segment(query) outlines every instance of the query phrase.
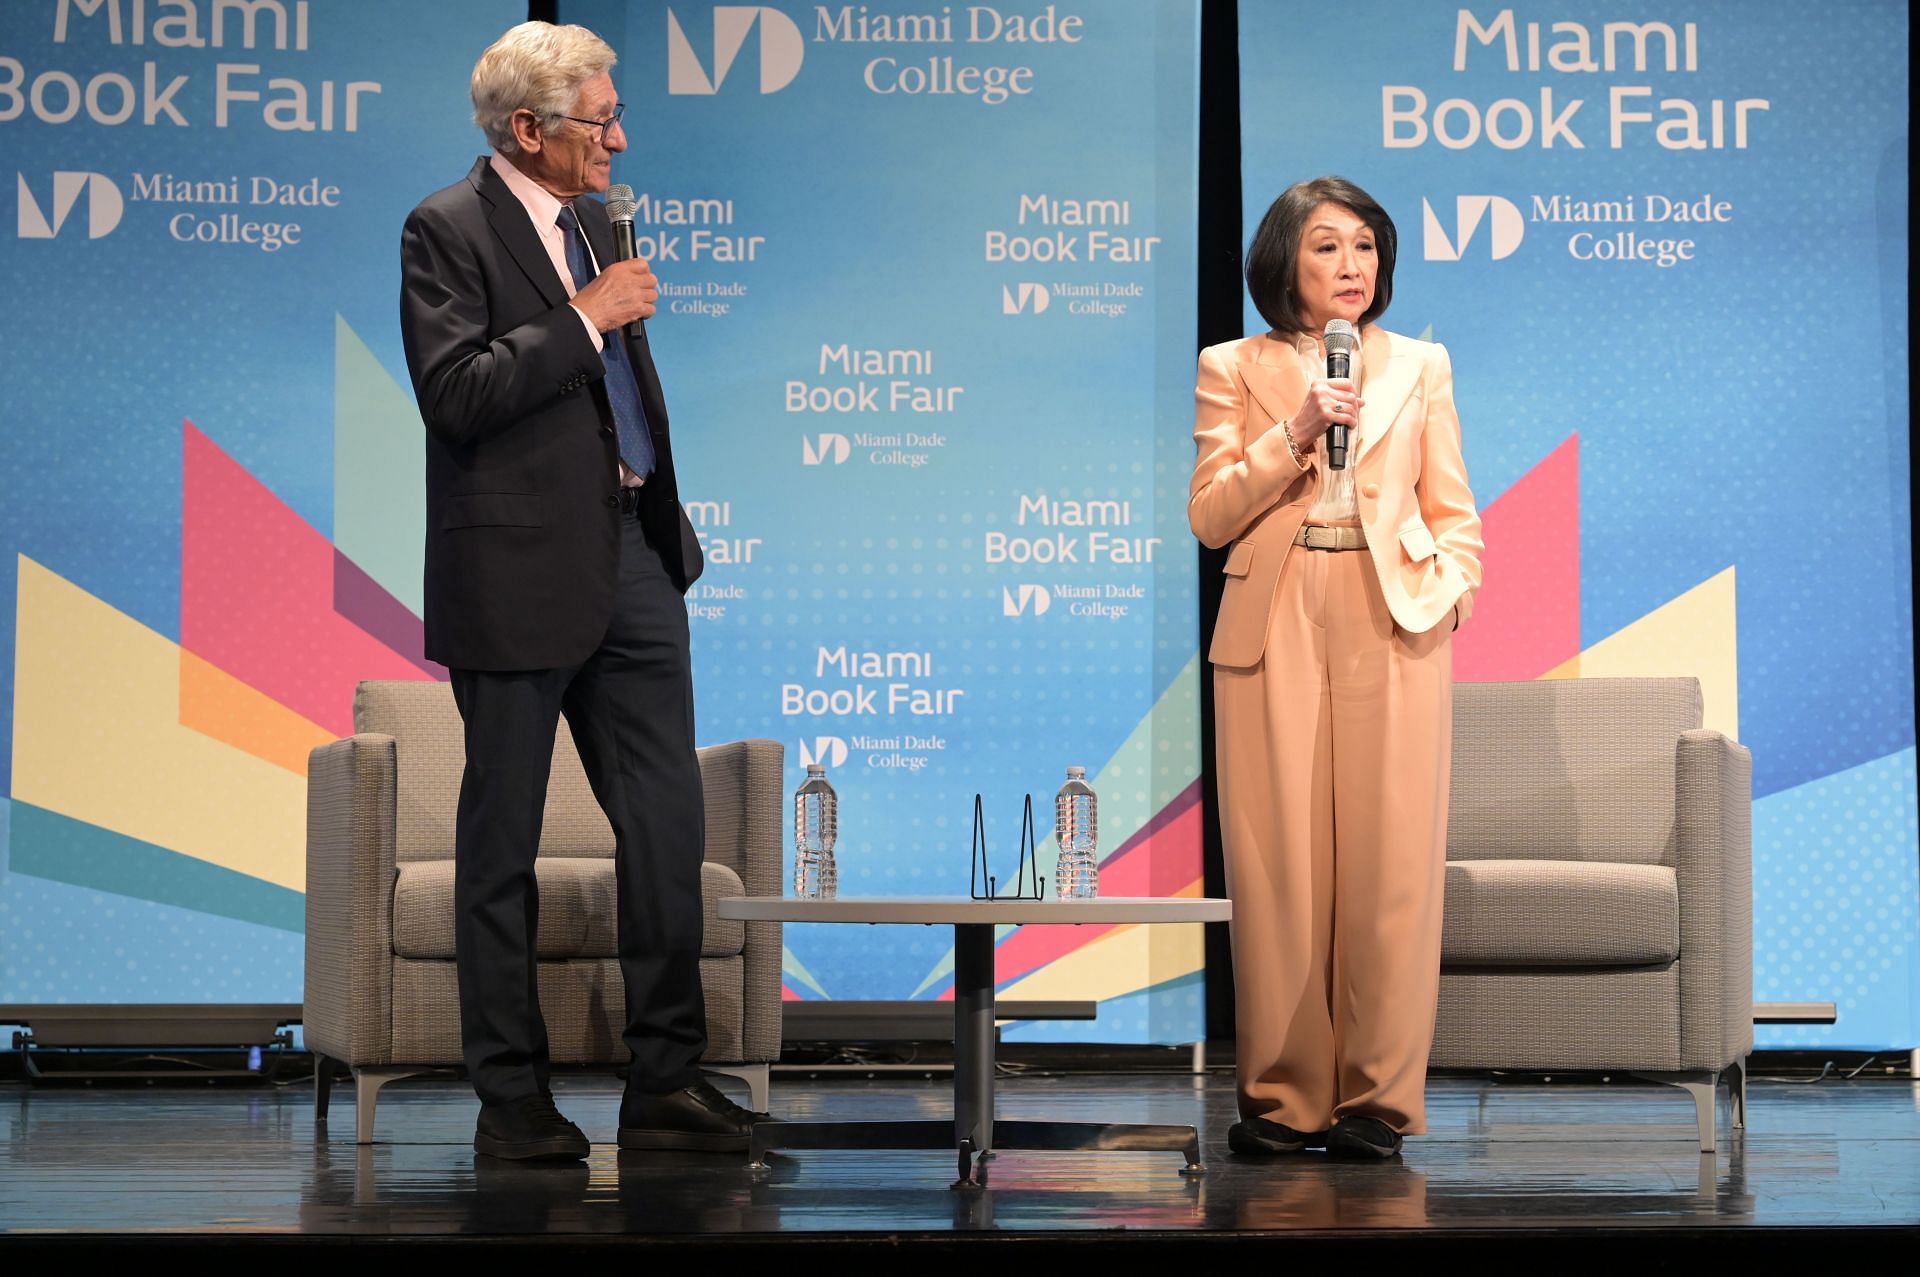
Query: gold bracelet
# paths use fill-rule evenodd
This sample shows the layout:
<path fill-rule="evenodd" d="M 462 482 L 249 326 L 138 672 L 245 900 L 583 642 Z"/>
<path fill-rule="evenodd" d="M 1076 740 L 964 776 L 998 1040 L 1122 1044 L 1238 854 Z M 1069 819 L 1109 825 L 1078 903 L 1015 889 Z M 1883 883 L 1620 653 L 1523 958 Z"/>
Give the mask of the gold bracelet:
<path fill-rule="evenodd" d="M 1309 464 L 1297 446 L 1291 434 L 1290 420 L 1282 420 L 1279 424 L 1286 442 L 1287 449 L 1296 466 L 1303 471 L 1309 468 Z"/>

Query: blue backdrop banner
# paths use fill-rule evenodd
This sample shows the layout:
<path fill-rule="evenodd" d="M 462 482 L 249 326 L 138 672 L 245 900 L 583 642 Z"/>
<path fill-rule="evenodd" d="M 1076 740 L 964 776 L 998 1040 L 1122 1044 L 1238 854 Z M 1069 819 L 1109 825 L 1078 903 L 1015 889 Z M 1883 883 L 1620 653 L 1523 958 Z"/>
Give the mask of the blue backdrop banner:
<path fill-rule="evenodd" d="M 1069 765 L 1085 765 L 1099 794 L 1103 892 L 1192 891 L 1199 882 L 1196 608 L 1192 542 L 1185 523 L 1194 330 L 1197 7 L 1188 0 L 935 6 L 565 0 L 560 19 L 596 29 L 615 45 L 632 146 L 614 173 L 637 192 L 639 245 L 664 283 L 661 312 L 649 326 L 673 417 L 676 460 L 710 567 L 690 599 L 701 737 L 778 736 L 796 785 L 806 761 L 825 762 L 839 793 L 841 894 L 964 894 L 973 798 L 982 795 L 994 873 L 1012 880 L 1023 796 L 1034 796 L 1043 869 L 1051 866 L 1052 797 Z M 1100 999 L 1100 1019 L 1076 1032 L 1107 1041 L 1186 1041 L 1202 1035 L 1199 928 L 1049 929 L 1002 939 L 998 975 L 1013 996 Z M 792 928 L 788 928 L 787 993 L 794 998 L 934 998 L 950 988 L 950 936 L 927 929 Z M 1025 1026 L 1016 1033 L 1065 1037 L 1062 1026 Z"/>
<path fill-rule="evenodd" d="M 1916 839 L 1907 354 L 1908 6 L 1895 0 L 1856 0 L 1814 8 L 1704 0 L 1674 13 L 1640 4 L 1547 3 L 1503 8 L 1388 0 L 1367 8 L 1365 37 L 1331 43 L 1306 4 L 1241 5 L 1244 210 L 1249 236 L 1271 200 L 1293 180 L 1337 172 L 1368 190 L 1397 221 L 1400 254 L 1388 327 L 1446 343 L 1453 355 L 1469 470 L 1487 522 L 1486 588 L 1455 653 L 1461 679 L 1691 673 L 1702 680 L 1708 721 L 1754 751 L 1755 999 L 1836 1001 L 1837 1025 L 1762 1030 L 1761 1046 L 1909 1047 L 1920 1037 L 1920 851 Z"/>

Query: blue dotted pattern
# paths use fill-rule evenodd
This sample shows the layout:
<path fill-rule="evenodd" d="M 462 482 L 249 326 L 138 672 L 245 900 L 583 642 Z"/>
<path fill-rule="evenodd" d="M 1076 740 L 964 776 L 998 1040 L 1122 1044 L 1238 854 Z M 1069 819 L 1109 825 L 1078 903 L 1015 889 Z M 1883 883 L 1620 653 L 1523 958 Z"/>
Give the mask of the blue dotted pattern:
<path fill-rule="evenodd" d="M 300 935 L 185 909 L 19 874 L 0 876 L 0 934 L 6 937 L 5 961 L 0 964 L 0 1003 L 299 1003 L 304 983 L 304 938 Z"/>
<path fill-rule="evenodd" d="M 1755 1001 L 1833 1001 L 1839 1014 L 1833 1026 L 1764 1026 L 1755 1033 L 1758 1046 L 1864 1049 L 1914 1045 L 1896 1026 L 1908 1024 L 1920 992 L 1920 814 L 1915 801 L 1915 750 L 1909 750 L 1759 801 L 1754 807 L 1755 929 Z"/>

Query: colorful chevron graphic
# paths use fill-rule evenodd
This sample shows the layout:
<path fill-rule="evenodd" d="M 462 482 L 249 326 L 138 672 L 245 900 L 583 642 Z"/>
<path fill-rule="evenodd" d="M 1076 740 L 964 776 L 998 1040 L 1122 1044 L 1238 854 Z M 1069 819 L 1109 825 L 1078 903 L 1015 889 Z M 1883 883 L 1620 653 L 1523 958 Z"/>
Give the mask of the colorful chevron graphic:
<path fill-rule="evenodd" d="M 1578 435 L 1567 439 L 1482 510 L 1486 547 L 1483 562 L 1486 582 L 1477 597 L 1473 616 L 1455 640 L 1455 677 L 1463 682 L 1573 677 L 1695 676 L 1701 681 L 1705 708 L 1704 725 L 1739 740 L 1735 573 L 1732 564 L 1629 625 L 1581 650 Z"/>
<path fill-rule="evenodd" d="M 253 934 L 235 953 L 265 946 L 283 953 L 303 930 L 306 759 L 314 747 L 351 732 L 353 689 L 364 678 L 428 679 L 445 673 L 423 659 L 418 616 L 421 466 L 417 421 L 411 400 L 342 320 L 336 331 L 336 491 L 334 538 L 309 525 L 191 421 L 182 422 L 179 626 L 177 639 L 158 633 L 30 556 L 17 555 L 13 768 L 6 847 L 9 897 L 28 879 L 123 899 L 121 908 L 158 907 L 166 914 L 230 919 Z M 195 964 L 188 961 L 161 1000 L 193 995 Z M 362 565 L 342 547 L 357 546 L 369 559 Z"/>

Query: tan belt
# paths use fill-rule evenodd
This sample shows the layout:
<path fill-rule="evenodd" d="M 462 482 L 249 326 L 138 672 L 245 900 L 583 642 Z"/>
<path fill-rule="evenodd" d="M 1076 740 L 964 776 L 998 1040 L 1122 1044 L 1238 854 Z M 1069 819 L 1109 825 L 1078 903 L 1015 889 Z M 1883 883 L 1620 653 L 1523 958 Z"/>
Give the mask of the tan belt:
<path fill-rule="evenodd" d="M 1348 551 L 1365 549 L 1367 545 L 1364 529 L 1357 526 L 1335 526 L 1303 524 L 1294 538 L 1293 544 L 1316 550 Z"/>

